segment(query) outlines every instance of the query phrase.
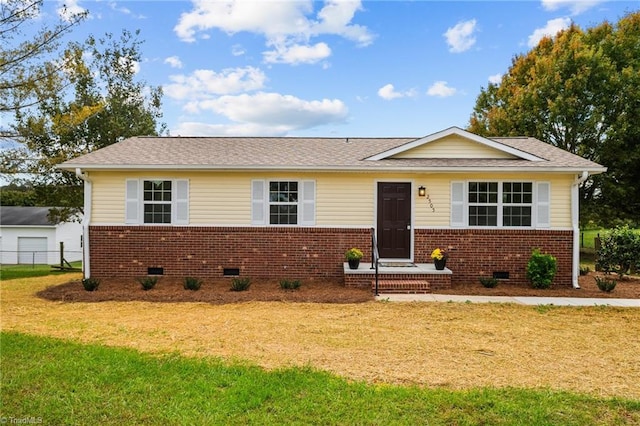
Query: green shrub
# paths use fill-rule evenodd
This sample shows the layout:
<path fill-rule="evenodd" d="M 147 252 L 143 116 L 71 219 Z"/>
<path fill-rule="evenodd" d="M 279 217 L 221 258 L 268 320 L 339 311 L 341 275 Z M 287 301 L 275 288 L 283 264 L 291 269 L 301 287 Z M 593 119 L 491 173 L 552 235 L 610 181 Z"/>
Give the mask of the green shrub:
<path fill-rule="evenodd" d="M 616 280 L 609 278 L 596 276 L 595 278 L 597 286 L 601 291 L 609 293 L 610 292 L 614 290 L 617 284 Z"/>
<path fill-rule="evenodd" d="M 99 279 L 90 277 L 82 280 L 82 282 L 83 286 L 86 291 L 95 291 L 99 287 L 100 281 Z"/>
<path fill-rule="evenodd" d="M 158 281 L 158 277 L 146 276 L 148 277 L 142 277 L 137 279 L 140 284 L 145 291 L 151 289 L 155 286 Z"/>
<path fill-rule="evenodd" d="M 540 252 L 540 249 L 534 249 L 527 265 L 526 274 L 527 278 L 531 283 L 534 288 L 545 289 L 550 288 L 557 271 L 557 261 L 555 257 L 549 254 L 544 254 Z"/>
<path fill-rule="evenodd" d="M 482 285 L 486 288 L 493 288 L 497 286 L 498 285 L 498 281 L 496 278 L 492 277 L 479 277 L 479 280 Z"/>
<path fill-rule="evenodd" d="M 587 266 L 580 266 L 579 273 L 580 271 L 580 275 L 585 276 L 583 275 L 588 275 L 590 271 L 590 268 Z"/>
<path fill-rule="evenodd" d="M 247 290 L 250 286 L 250 278 L 246 277 L 243 278 L 239 277 L 233 277 L 231 283 L 231 290 L 234 291 L 243 291 Z"/>
<path fill-rule="evenodd" d="M 280 281 L 280 287 L 283 289 L 290 290 L 294 290 L 298 289 L 301 285 L 301 282 L 298 280 L 292 280 L 284 279 Z"/>
<path fill-rule="evenodd" d="M 640 268 L 640 235 L 626 225 L 624 226 L 615 228 L 609 231 L 605 232 L 601 238 L 601 244 L 598 253 L 597 265 L 604 271 L 617 273 L 621 277 Z"/>
<path fill-rule="evenodd" d="M 189 290 L 195 291 L 199 290 L 203 282 L 199 279 L 194 277 L 185 277 L 183 282 L 184 286 L 184 289 Z"/>

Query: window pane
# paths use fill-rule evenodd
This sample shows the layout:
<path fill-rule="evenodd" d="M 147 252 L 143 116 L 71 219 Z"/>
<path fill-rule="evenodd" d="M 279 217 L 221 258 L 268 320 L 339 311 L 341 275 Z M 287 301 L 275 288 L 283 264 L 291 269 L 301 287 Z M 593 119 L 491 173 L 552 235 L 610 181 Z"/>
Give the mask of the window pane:
<path fill-rule="evenodd" d="M 503 226 L 531 226 L 531 207 L 527 206 L 505 206 L 503 209 Z"/>
<path fill-rule="evenodd" d="M 144 223 L 171 223 L 171 204 L 144 204 Z"/>

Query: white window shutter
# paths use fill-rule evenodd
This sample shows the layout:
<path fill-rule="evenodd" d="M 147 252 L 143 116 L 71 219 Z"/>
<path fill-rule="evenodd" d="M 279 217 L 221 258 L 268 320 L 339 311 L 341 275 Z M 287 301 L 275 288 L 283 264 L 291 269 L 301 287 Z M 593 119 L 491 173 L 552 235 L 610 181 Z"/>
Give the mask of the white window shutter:
<path fill-rule="evenodd" d="M 537 186 L 536 195 L 536 203 L 535 207 L 536 211 L 536 227 L 541 228 L 549 228 L 551 224 L 550 223 L 550 182 L 539 182 L 535 185 Z"/>
<path fill-rule="evenodd" d="M 252 180 L 251 199 L 251 223 L 254 225 L 262 225 L 266 224 L 266 204 L 265 181 L 263 180 Z"/>
<path fill-rule="evenodd" d="M 189 180 L 175 180 L 175 210 L 174 223 L 184 225 L 189 223 Z"/>
<path fill-rule="evenodd" d="M 451 182 L 451 212 L 450 225 L 453 227 L 461 227 L 466 225 L 465 215 L 465 182 Z"/>
<path fill-rule="evenodd" d="M 127 179 L 126 182 L 125 207 L 125 224 L 139 224 L 139 211 L 140 207 L 139 192 L 139 180 L 135 179 Z"/>
<path fill-rule="evenodd" d="M 315 225 L 315 181 L 302 181 L 302 198 L 301 209 L 302 211 L 300 224 L 304 226 L 311 226 Z"/>

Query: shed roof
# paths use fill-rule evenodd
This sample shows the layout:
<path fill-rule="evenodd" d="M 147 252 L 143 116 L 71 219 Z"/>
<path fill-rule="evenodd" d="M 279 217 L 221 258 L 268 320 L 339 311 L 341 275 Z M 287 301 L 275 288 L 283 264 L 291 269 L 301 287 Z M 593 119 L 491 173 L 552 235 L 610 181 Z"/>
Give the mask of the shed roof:
<path fill-rule="evenodd" d="M 598 164 L 533 138 L 523 137 L 500 137 L 484 138 L 455 127 L 421 138 L 331 138 L 309 137 L 133 137 L 63 163 L 60 167 L 64 169 L 109 170 L 180 169 L 205 170 L 381 170 L 395 171 L 408 170 L 433 171 L 493 170 L 508 171 L 548 171 L 565 172 L 588 171 L 592 173 L 600 173 L 607 170 Z M 523 153 L 509 158 L 483 159 L 456 158 L 393 158 L 393 154 L 413 148 L 418 144 L 432 142 L 436 136 L 454 134 L 511 154 Z"/>
<path fill-rule="evenodd" d="M 56 226 L 48 218 L 48 214 L 51 207 L 31 207 L 9 206 L 0 206 L 0 226 Z"/>

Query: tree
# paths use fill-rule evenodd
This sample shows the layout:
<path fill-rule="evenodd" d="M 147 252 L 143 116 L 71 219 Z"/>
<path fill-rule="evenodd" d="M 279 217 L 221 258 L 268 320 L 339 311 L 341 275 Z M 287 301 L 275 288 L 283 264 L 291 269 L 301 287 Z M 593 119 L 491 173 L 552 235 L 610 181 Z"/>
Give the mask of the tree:
<path fill-rule="evenodd" d="M 34 105 L 40 101 L 47 94 L 42 90 L 48 87 L 47 80 L 56 79 L 60 66 L 54 60 L 62 38 L 76 25 L 86 17 L 86 13 L 72 14 L 63 9 L 60 14 L 64 17 L 51 26 L 43 25 L 34 31 L 30 31 L 32 25 L 39 25 L 40 11 L 44 0 L 1 0 L 0 5 L 0 113 L 9 112 Z"/>
<path fill-rule="evenodd" d="M 606 174 L 593 177 L 582 186 L 581 195 L 583 202 L 582 221 L 593 218 L 605 225 L 621 220 L 637 220 L 640 209 L 640 173 L 637 166 L 640 162 L 640 130 L 637 124 L 640 120 L 640 11 L 625 16 L 614 26 L 606 22 L 585 31 L 574 25 L 552 37 L 543 38 L 529 53 L 514 57 L 511 66 L 499 84 L 491 84 L 479 94 L 468 128 L 472 132 L 487 136 L 527 135 L 533 137 L 609 167 Z"/>
<path fill-rule="evenodd" d="M 99 40 L 91 36 L 83 43 L 71 43 L 64 53 L 64 73 L 57 79 L 51 79 L 47 83 L 55 94 L 41 101 L 33 108 L 16 110 L 15 130 L 19 137 L 20 147 L 4 152 L 1 157 L 3 173 L 28 174 L 26 179 L 35 190 L 39 204 L 60 207 L 52 211 L 54 221 L 69 220 L 74 214 L 82 211 L 83 201 L 82 181 L 72 173 L 55 169 L 56 165 L 75 157 L 109 145 L 127 137 L 141 135 L 157 135 L 164 132 L 164 125 L 160 125 L 162 88 L 148 86 L 145 82 L 136 80 L 136 69 L 141 57 L 138 35 L 125 30 L 118 39 L 109 33 Z M 72 85 L 65 91 L 65 80 Z"/>

